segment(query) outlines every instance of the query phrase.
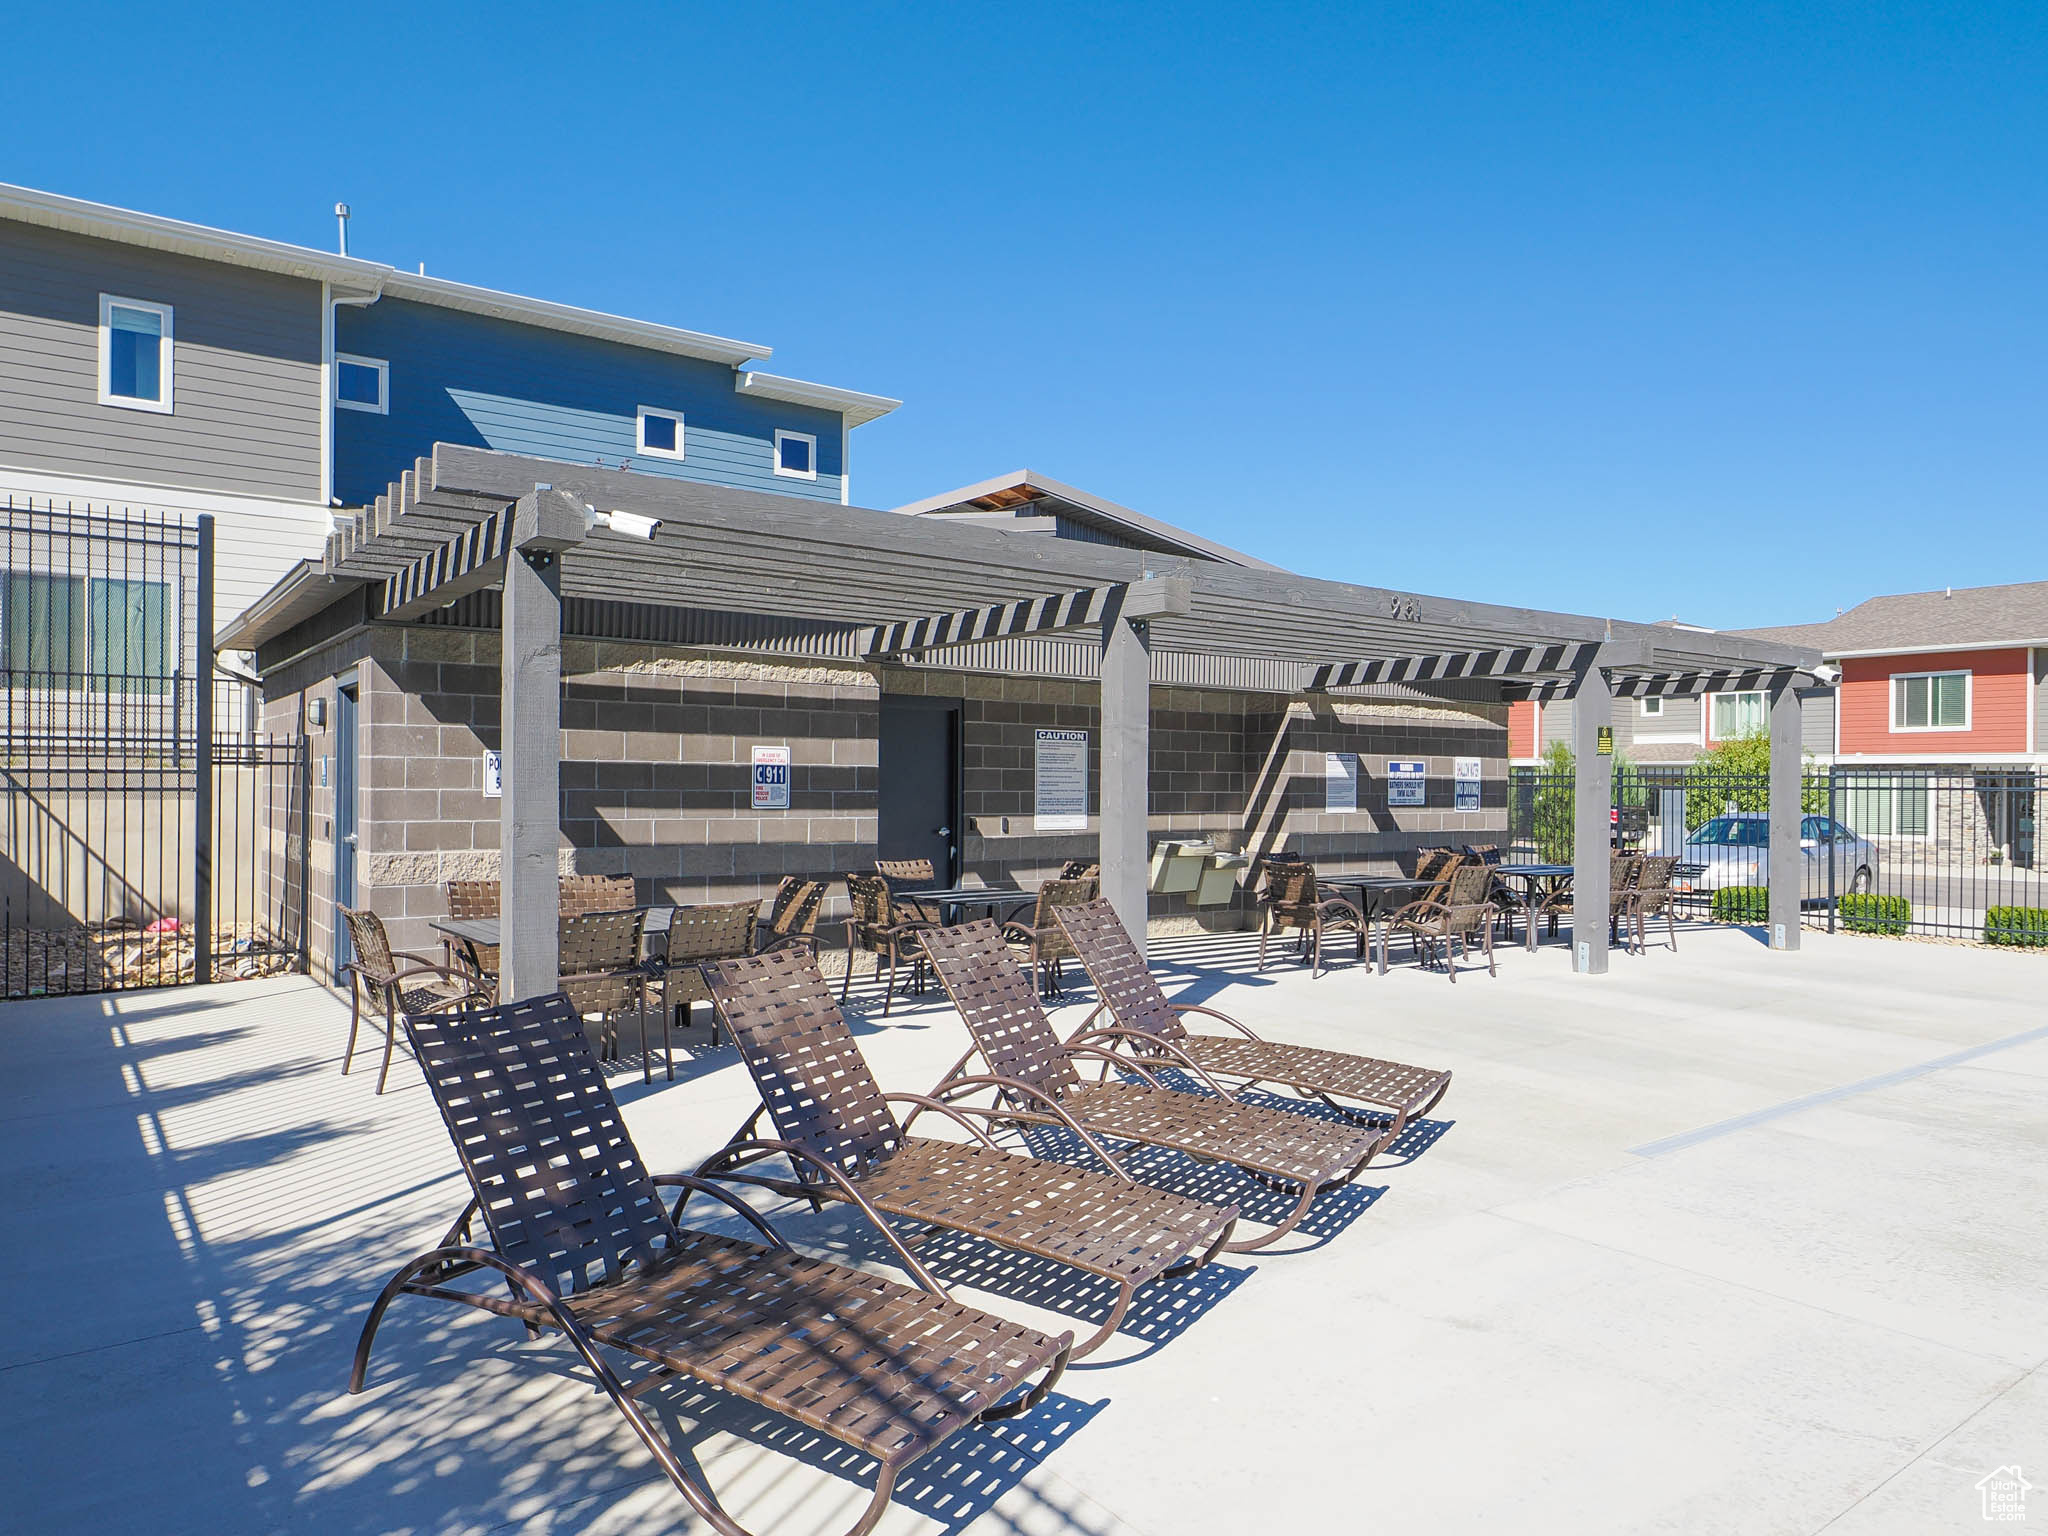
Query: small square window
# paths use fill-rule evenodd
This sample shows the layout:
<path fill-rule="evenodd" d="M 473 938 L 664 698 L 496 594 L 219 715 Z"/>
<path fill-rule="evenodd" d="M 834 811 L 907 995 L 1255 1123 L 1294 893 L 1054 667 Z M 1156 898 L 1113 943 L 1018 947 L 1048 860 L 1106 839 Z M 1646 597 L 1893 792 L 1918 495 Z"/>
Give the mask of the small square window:
<path fill-rule="evenodd" d="M 336 353 L 335 358 L 335 403 L 342 408 L 388 415 L 388 362 L 379 359 Z"/>
<path fill-rule="evenodd" d="M 683 414 L 642 406 L 638 412 L 637 451 L 645 455 L 679 460 L 685 458 L 685 428 Z"/>
<path fill-rule="evenodd" d="M 99 399 L 102 404 L 168 414 L 173 410 L 173 309 L 168 305 L 101 294 L 100 299 L 99 349 L 100 353 Z"/>
<path fill-rule="evenodd" d="M 1640 699 L 1640 714 L 1646 718 L 1654 718 L 1661 717 L 1664 713 L 1664 706 L 1665 700 L 1660 696 L 1649 696 Z"/>
<path fill-rule="evenodd" d="M 817 438 L 813 435 L 778 429 L 775 434 L 774 449 L 774 473 L 779 476 L 816 480 L 817 476 L 816 458 Z"/>

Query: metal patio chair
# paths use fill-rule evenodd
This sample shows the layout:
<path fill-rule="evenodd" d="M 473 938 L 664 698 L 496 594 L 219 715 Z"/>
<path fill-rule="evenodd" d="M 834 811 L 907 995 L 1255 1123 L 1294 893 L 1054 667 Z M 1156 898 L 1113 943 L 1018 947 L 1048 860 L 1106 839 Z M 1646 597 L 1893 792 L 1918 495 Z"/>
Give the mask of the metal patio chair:
<path fill-rule="evenodd" d="M 572 875 L 560 877 L 558 894 L 559 910 L 565 916 L 617 911 L 634 907 L 637 903 L 635 883 L 631 876 Z"/>
<path fill-rule="evenodd" d="M 1366 922 L 1354 903 L 1340 895 L 1321 895 L 1313 867 L 1305 862 L 1268 860 L 1264 867 L 1264 885 L 1258 899 L 1261 910 L 1260 942 L 1258 968 L 1264 968 L 1269 937 L 1274 931 L 1300 933 L 1313 978 L 1321 973 L 1324 933 L 1332 930 L 1353 932 L 1359 957 L 1366 954 Z"/>
<path fill-rule="evenodd" d="M 600 1019 L 602 1053 L 608 1060 L 618 1054 L 617 1018 L 630 1006 L 637 1013 L 644 1071 L 651 1082 L 651 1069 L 646 1050 L 645 991 L 646 971 L 642 961 L 641 938 L 646 913 L 636 910 L 566 914 L 559 919 L 559 988 L 571 1001 L 579 1015 Z"/>
<path fill-rule="evenodd" d="M 816 926 L 827 889 L 826 881 L 791 875 L 782 879 L 772 900 L 768 917 L 760 920 L 754 931 L 752 953 L 766 953 L 781 948 L 794 947 L 816 952 Z"/>
<path fill-rule="evenodd" d="M 754 949 L 759 903 L 746 901 L 677 907 L 668 928 L 666 949 L 657 962 L 654 983 L 661 992 L 665 1039 L 676 1008 L 682 1008 L 686 1025 L 693 1004 L 713 1002 L 700 968 L 709 961 L 744 956 Z M 711 1041 L 715 1045 L 719 1036 L 715 1006 L 711 1018 Z"/>
<path fill-rule="evenodd" d="M 1665 917 L 1670 948 L 1676 951 L 1675 907 L 1671 885 L 1676 865 L 1681 861 L 1675 856 L 1647 856 L 1642 859 L 1634 883 L 1628 891 L 1622 909 L 1623 932 L 1635 953 L 1646 953 L 1648 923 L 1659 914 Z"/>
<path fill-rule="evenodd" d="M 1643 859 L 1641 855 L 1625 852 L 1614 852 L 1610 854 L 1609 875 L 1609 906 L 1610 944 L 1617 938 L 1628 907 L 1630 896 L 1642 867 Z"/>
<path fill-rule="evenodd" d="M 405 1018 L 407 1031 L 473 1194 L 438 1246 L 404 1264 L 374 1300 L 355 1351 L 348 1391 L 363 1391 L 372 1345 L 389 1305 L 402 1294 L 455 1303 L 563 1334 L 679 1493 L 720 1536 L 747 1536 L 640 1405 L 641 1395 L 670 1381 L 691 1380 L 793 1420 L 878 1463 L 872 1497 L 845 1536 L 870 1532 L 906 1467 L 972 1424 L 1013 1416 L 1040 1403 L 1063 1371 L 1072 1342 L 954 1304 L 914 1257 L 906 1263 L 916 1288 L 798 1254 L 765 1218 L 732 1194 L 691 1176 L 649 1176 L 569 1002 L 556 995 L 465 1014 Z M 742 1240 L 682 1226 L 682 1209 L 695 1193 L 717 1201 L 763 1240 Z M 629 1376 L 619 1369 L 631 1361 L 648 1367 Z M 476 1276 L 483 1289 L 455 1283 Z"/>
<path fill-rule="evenodd" d="M 874 954 L 874 974 L 880 980 L 886 958 L 887 972 L 883 1014 L 886 1018 L 892 1005 L 898 968 L 906 956 L 912 961 L 912 980 L 917 990 L 923 989 L 925 957 L 914 936 L 923 928 L 936 925 L 934 920 L 907 913 L 899 907 L 886 878 L 879 875 L 847 874 L 845 878 L 851 910 L 844 926 L 846 938 L 846 970 L 842 982 L 841 1003 L 849 997 L 856 954 L 863 952 Z"/>
<path fill-rule="evenodd" d="M 1106 1173 L 1002 1151 L 977 1123 L 1011 1118 L 941 1103 L 927 1095 L 882 1093 L 812 955 L 786 952 L 714 963 L 705 972 L 716 1001 L 762 1099 L 726 1147 L 696 1170 L 700 1176 L 750 1183 L 817 1205 L 828 1199 L 856 1204 L 887 1232 L 886 1216 L 963 1233 L 1112 1282 L 1120 1291 L 1105 1323 L 1072 1352 L 1080 1360 L 1111 1336 L 1141 1287 L 1163 1276 L 1183 1274 L 1208 1262 L 1227 1244 L 1237 1218 L 1236 1206 L 1220 1207 L 1133 1182 L 1094 1136 L 1058 1112 L 1054 1113 L 1106 1166 Z M 911 1135 L 917 1116 L 929 1110 L 951 1120 L 972 1139 L 962 1142 Z M 789 1177 L 754 1171 L 775 1158 L 788 1158 Z M 777 1139 L 755 1135 L 764 1114 L 773 1122 Z M 894 1104 L 914 1106 L 907 1120 L 897 1121 Z"/>
<path fill-rule="evenodd" d="M 1457 959 L 1468 953 L 1475 939 L 1482 943 L 1490 975 L 1498 975 L 1494 952 L 1494 925 L 1499 912 L 1489 897 L 1494 876 L 1492 870 L 1479 862 L 1462 862 L 1453 869 L 1444 898 L 1411 902 L 1390 916 L 1379 932 L 1379 971 L 1385 975 L 1391 938 L 1397 933 L 1408 937 L 1425 965 L 1433 964 L 1434 949 L 1441 944 L 1446 972 L 1454 984 L 1457 972 Z"/>
<path fill-rule="evenodd" d="M 437 963 L 417 953 L 392 950 L 383 921 L 369 910 L 340 907 L 353 955 L 346 968 L 350 982 L 351 1019 L 341 1072 L 349 1072 L 366 996 L 383 1007 L 385 1040 L 375 1093 L 384 1092 L 397 1034 L 399 1016 L 416 1011 L 487 1005 L 494 1000 L 494 987 L 465 969 Z"/>
<path fill-rule="evenodd" d="M 931 1091 L 934 1099 L 961 1107 L 958 1096 L 988 1091 L 1013 1122 L 1022 1125 L 1078 1124 L 1101 1139 L 1181 1152 L 1202 1162 L 1233 1164 L 1268 1186 L 1299 1186 L 1300 1194 L 1292 1211 L 1266 1234 L 1228 1244 L 1228 1252 L 1250 1252 L 1266 1247 L 1296 1228 L 1318 1194 L 1351 1183 L 1393 1136 L 1383 1128 L 1317 1119 L 1285 1109 L 1243 1104 L 1185 1056 L 1174 1063 L 1203 1082 L 1212 1094 L 1176 1091 L 1131 1058 L 1116 1056 L 1093 1042 L 1062 1043 L 993 923 L 985 920 L 920 934 L 938 976 L 973 1037 L 973 1044 Z M 1076 1066 L 1084 1058 L 1104 1068 L 1102 1081 L 1085 1082 Z M 963 1071 L 977 1053 L 989 1069 L 981 1075 Z M 1111 1080 L 1106 1073 L 1111 1066 L 1142 1081 Z M 1172 1054 L 1171 1049 L 1148 1035 L 1145 1048 Z"/>
<path fill-rule="evenodd" d="M 447 882 L 444 889 L 450 919 L 495 919 L 500 917 L 500 891 L 498 881 L 460 880 Z M 446 964 L 453 966 L 473 953 L 480 976 L 496 977 L 500 966 L 500 946 L 462 945 L 452 937 L 443 937 L 443 947 L 447 954 Z"/>
<path fill-rule="evenodd" d="M 916 900 L 917 890 L 936 888 L 937 874 L 932 860 L 914 859 L 874 860 L 875 874 L 887 882 L 894 902 L 901 914 L 935 924 L 943 919 L 938 908 Z"/>
<path fill-rule="evenodd" d="M 1011 944 L 1022 949 L 1026 968 L 1036 976 L 1041 994 L 1048 997 L 1061 995 L 1062 961 L 1074 957 L 1072 947 L 1053 917 L 1057 908 L 1091 900 L 1097 893 L 1098 882 L 1092 878 L 1063 878 L 1045 882 L 1038 890 L 1033 915 L 1029 923 L 1013 921 L 1000 925 L 1003 938 Z"/>
<path fill-rule="evenodd" d="M 1118 1030 L 1107 1045 L 1128 1050 L 1149 1065 L 1170 1065 L 1184 1056 L 1213 1076 L 1246 1084 L 1281 1083 L 1354 1120 L 1391 1120 L 1394 1133 L 1433 1108 L 1447 1092 L 1452 1072 L 1263 1039 L 1247 1026 L 1210 1006 L 1171 1003 L 1110 903 L 1100 898 L 1078 907 L 1062 909 L 1057 916 L 1097 992 L 1099 1003 L 1070 1039 L 1079 1043 L 1092 1037 L 1096 1020 L 1106 1013 Z M 1237 1032 L 1234 1036 L 1190 1031 L 1187 1019 L 1208 1017 Z M 1336 1101 L 1351 1100 L 1369 1107 L 1364 1116 Z M 1161 1050 L 1149 1050 L 1149 1041 L 1159 1041 Z"/>

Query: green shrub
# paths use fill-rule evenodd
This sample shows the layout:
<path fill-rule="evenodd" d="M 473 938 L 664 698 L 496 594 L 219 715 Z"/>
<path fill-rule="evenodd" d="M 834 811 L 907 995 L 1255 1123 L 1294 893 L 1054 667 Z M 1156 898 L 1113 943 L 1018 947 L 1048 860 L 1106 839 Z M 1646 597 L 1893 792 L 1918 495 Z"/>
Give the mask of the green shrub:
<path fill-rule="evenodd" d="M 1770 756 L 1768 732 L 1760 732 L 1720 743 L 1698 757 L 1686 777 L 1685 821 L 1688 834 L 1726 811 L 1763 812 L 1769 809 L 1768 779 Z M 1804 755 L 1801 772 L 1801 812 L 1818 814 L 1827 810 L 1826 779 L 1817 777 L 1812 756 Z"/>
<path fill-rule="evenodd" d="M 1545 752 L 1531 807 L 1531 832 L 1541 862 L 1565 864 L 1572 863 L 1575 833 L 1574 758 L 1570 746 L 1556 740 Z"/>
<path fill-rule="evenodd" d="M 1769 902 L 1768 886 L 1735 886 L 1718 889 L 1712 894 L 1711 917 L 1717 921 L 1736 923 L 1763 923 L 1768 920 Z"/>
<path fill-rule="evenodd" d="M 1995 906 L 1987 909 L 1984 930 L 1984 942 L 2002 946 L 2048 948 L 2048 908 L 2009 906 Z"/>
<path fill-rule="evenodd" d="M 1902 934 L 1908 931 L 1911 920 L 1911 904 L 1908 898 L 1897 895 L 1850 893 L 1837 898 L 1837 915 L 1846 931 L 1885 934 Z"/>

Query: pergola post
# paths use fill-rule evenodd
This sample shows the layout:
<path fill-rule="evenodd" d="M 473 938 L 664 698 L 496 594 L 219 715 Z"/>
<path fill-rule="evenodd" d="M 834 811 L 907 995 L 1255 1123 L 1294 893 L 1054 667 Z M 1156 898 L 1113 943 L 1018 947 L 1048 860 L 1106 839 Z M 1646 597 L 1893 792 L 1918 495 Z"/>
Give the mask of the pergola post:
<path fill-rule="evenodd" d="M 538 487 L 514 507 L 511 553 L 504 563 L 501 645 L 501 754 L 502 776 L 500 902 L 501 948 L 500 997 L 506 1001 L 551 994 L 559 988 L 559 827 L 561 655 L 560 553 L 585 537 L 583 503 L 546 487 Z"/>
<path fill-rule="evenodd" d="M 1800 699 L 1792 675 L 1782 675 L 1769 692 L 1769 891 L 1768 906 L 1769 948 L 1796 951 L 1800 946 L 1800 916 L 1804 876 L 1804 857 L 1801 845 L 1803 724 Z"/>
<path fill-rule="evenodd" d="M 1612 817 L 1612 686 L 1598 659 L 1581 670 L 1573 697 L 1574 802 L 1573 905 L 1572 935 L 1574 971 L 1584 974 L 1605 974 L 1609 968 L 1610 857 Z M 1599 751 L 1604 739 L 1610 752 Z"/>
<path fill-rule="evenodd" d="M 1148 914 L 1147 875 L 1149 812 L 1150 619 L 1192 611 L 1191 584 L 1186 578 L 1149 577 L 1129 585 L 1119 601 L 1112 601 L 1103 619 L 1100 671 L 1100 718 L 1101 734 L 1098 856 L 1101 868 L 1101 890 L 1140 949 L 1145 949 Z"/>

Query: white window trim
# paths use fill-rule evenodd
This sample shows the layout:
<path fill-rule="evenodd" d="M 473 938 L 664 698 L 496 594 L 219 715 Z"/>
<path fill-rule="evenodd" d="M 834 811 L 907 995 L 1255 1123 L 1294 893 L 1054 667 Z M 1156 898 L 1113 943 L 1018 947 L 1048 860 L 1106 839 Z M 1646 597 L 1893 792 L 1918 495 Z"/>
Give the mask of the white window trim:
<path fill-rule="evenodd" d="M 1974 674 L 1971 670 L 1950 668 L 1940 670 L 1890 674 L 1888 681 L 1890 731 L 1895 734 L 1954 733 L 1972 730 L 1974 683 Z M 1964 722 L 1960 725 L 1940 725 L 1910 726 L 1899 722 L 1899 683 L 1908 679 L 1958 676 L 1964 678 Z M 1930 691 L 1930 718 L 1933 713 L 1933 699 Z"/>
<path fill-rule="evenodd" d="M 774 433 L 773 455 L 771 465 L 775 476 L 815 481 L 818 477 L 818 439 L 816 435 L 777 428 Z M 782 446 L 786 438 L 807 442 L 810 449 L 810 471 L 802 471 L 783 468 L 782 461 Z"/>
<path fill-rule="evenodd" d="M 99 297 L 98 348 L 98 400 L 102 405 L 161 414 L 174 414 L 174 384 L 173 305 L 102 293 Z M 116 306 L 152 312 L 160 318 L 159 363 L 160 399 L 152 400 L 116 395 L 111 390 L 111 310 Z"/>
<path fill-rule="evenodd" d="M 389 362 L 385 360 L 359 355 L 336 352 L 333 358 L 333 403 L 339 408 L 383 415 L 389 412 Z M 378 401 L 374 404 L 368 404 L 343 398 L 340 393 L 340 370 L 343 365 L 353 365 L 374 369 L 378 379 Z"/>
<path fill-rule="evenodd" d="M 1707 695 L 1703 723 L 1703 732 L 1715 743 L 1742 739 L 1741 736 L 1723 736 L 1715 730 L 1713 720 L 1715 703 L 1722 699 L 1737 699 L 1753 697 L 1764 701 L 1765 719 L 1765 728 L 1768 728 L 1769 699 L 1765 690 L 1735 690 L 1730 692 Z"/>
<path fill-rule="evenodd" d="M 1644 718 L 1663 718 L 1665 700 L 1661 695 L 1643 696 L 1638 702 L 1640 716 Z"/>
<path fill-rule="evenodd" d="M 642 405 L 637 408 L 636 423 L 636 453 L 645 456 L 680 461 L 686 457 L 685 418 L 681 411 Z M 650 447 L 646 440 L 645 423 L 649 417 L 657 417 L 673 421 L 676 429 L 676 447 L 672 449 Z"/>

